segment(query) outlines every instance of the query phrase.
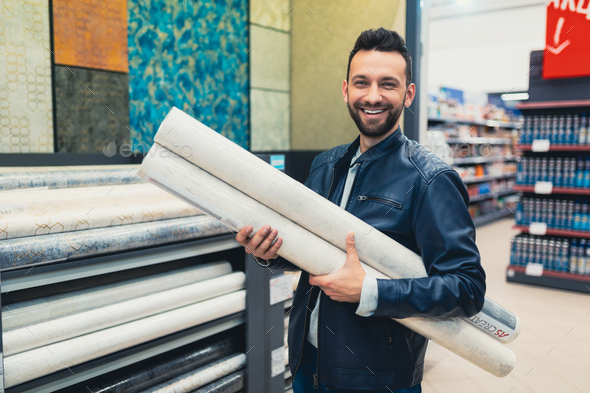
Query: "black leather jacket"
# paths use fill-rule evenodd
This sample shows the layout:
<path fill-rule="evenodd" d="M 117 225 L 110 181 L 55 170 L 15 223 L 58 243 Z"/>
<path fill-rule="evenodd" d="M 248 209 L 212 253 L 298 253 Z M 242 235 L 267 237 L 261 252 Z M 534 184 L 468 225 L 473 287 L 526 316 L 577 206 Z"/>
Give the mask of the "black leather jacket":
<path fill-rule="evenodd" d="M 407 139 L 399 128 L 392 135 L 368 150 L 356 161 L 359 166 L 346 208 L 351 213 L 406 247 L 422 256 L 428 277 L 414 279 L 378 280 L 378 307 L 373 317 L 362 317 L 355 314 L 358 304 L 336 302 L 324 295 L 319 307 L 318 350 L 318 380 L 329 387 L 365 390 L 394 390 L 414 386 L 422 381 L 427 339 L 392 320 L 391 318 L 422 317 L 470 317 L 479 312 L 483 306 L 485 291 L 485 274 L 481 266 L 479 253 L 475 243 L 475 229 L 468 210 L 468 194 L 460 177 L 451 167 L 416 143 Z M 336 147 L 317 156 L 314 160 L 306 186 L 335 203 L 340 204 L 351 159 L 360 144 L 358 137 L 353 143 Z M 310 292 L 309 275 L 303 271 L 295 296 L 289 322 L 289 361 L 291 369 L 296 374 L 304 342 L 308 334 L 310 315 L 320 290 L 316 286 Z M 300 270 L 284 259 L 278 257 L 269 267 L 284 270 Z"/>

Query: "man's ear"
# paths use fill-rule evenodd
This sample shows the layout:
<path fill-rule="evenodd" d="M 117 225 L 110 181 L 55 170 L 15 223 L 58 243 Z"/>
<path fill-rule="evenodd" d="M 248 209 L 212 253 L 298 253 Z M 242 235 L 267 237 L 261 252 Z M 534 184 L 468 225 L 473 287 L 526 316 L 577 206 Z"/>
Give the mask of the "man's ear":
<path fill-rule="evenodd" d="M 408 87 L 406 91 L 406 97 L 404 102 L 404 106 L 407 108 L 411 106 L 412 103 L 415 98 L 416 92 L 416 85 L 412 82 Z"/>
<path fill-rule="evenodd" d="M 342 91 L 343 98 L 345 103 L 348 104 L 348 92 L 347 81 L 345 80 L 343 80 Z"/>

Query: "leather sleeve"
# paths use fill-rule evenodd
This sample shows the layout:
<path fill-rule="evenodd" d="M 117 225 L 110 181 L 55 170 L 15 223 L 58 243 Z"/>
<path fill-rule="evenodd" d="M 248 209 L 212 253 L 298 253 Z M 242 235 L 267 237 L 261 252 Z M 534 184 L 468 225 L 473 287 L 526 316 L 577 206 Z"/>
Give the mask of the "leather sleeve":
<path fill-rule="evenodd" d="M 416 214 L 414 227 L 416 243 L 422 257 L 428 276 L 423 278 L 390 280 L 378 279 L 378 305 L 374 316 L 397 318 L 418 317 L 469 317 L 478 313 L 483 306 L 485 291 L 485 273 L 481 265 L 479 252 L 475 243 L 475 227 L 468 211 L 468 194 L 462 181 L 455 171 L 446 171 L 437 175 L 426 188 Z"/>

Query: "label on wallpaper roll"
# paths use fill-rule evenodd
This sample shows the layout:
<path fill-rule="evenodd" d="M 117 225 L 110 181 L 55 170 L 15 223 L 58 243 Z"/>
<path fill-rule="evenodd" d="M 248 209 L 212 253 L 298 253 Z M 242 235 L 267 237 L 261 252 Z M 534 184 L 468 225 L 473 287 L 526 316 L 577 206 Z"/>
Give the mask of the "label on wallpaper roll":
<path fill-rule="evenodd" d="M 546 139 L 541 139 L 537 140 L 534 140 L 530 149 L 534 152 L 545 152 L 549 151 L 550 147 L 550 140 Z"/>
<path fill-rule="evenodd" d="M 9 215 L 24 212 L 26 212 L 26 204 L 25 204 L 19 203 L 21 204 L 0 205 L 0 215 Z"/>
<path fill-rule="evenodd" d="M 502 342 L 507 343 L 515 339 L 520 330 L 519 321 L 515 315 L 490 299 L 486 298 L 483 308 L 478 314 L 468 319 L 470 322 Z"/>
<path fill-rule="evenodd" d="M 225 224 L 234 230 L 238 231 L 244 227 L 243 222 L 227 214 L 221 210 L 193 194 L 193 192 L 189 189 L 183 189 L 179 187 L 165 178 L 151 171 L 149 171 L 146 175 L 149 181 L 158 185 L 164 188 L 179 198 L 196 207 L 208 215 Z"/>

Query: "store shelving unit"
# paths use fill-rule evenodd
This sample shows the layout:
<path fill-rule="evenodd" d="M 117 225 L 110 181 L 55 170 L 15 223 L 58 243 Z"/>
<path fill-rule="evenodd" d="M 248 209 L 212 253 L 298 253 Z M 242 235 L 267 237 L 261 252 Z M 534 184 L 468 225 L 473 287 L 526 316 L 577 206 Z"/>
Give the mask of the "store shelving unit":
<path fill-rule="evenodd" d="M 429 126 L 451 130 L 455 129 L 460 126 L 470 127 L 468 132 L 458 136 L 448 136 L 445 142 L 451 146 L 467 146 L 471 149 L 480 148 L 484 145 L 487 145 L 509 151 L 509 153 L 498 156 L 470 156 L 453 158 L 453 165 L 463 167 L 473 165 L 485 165 L 503 162 L 507 163 L 516 162 L 518 158 L 513 149 L 513 137 L 501 134 L 509 134 L 521 127 L 520 123 L 491 120 L 485 120 L 479 121 L 453 118 L 449 117 L 429 117 Z M 477 214 L 481 211 L 478 205 L 485 201 L 494 200 L 516 194 L 512 189 L 497 191 L 493 191 L 494 186 L 500 181 L 509 181 L 517 176 L 514 170 L 498 174 L 486 174 L 477 176 L 470 169 L 471 175 L 463 178 L 464 183 L 468 188 L 477 187 L 477 183 L 491 182 L 490 186 L 484 189 L 482 193 L 470 197 L 471 210 Z M 484 225 L 505 217 L 511 214 L 509 210 L 504 208 L 499 208 L 495 211 L 484 214 L 475 215 L 473 223 L 477 226 Z M 471 136 L 471 130 L 476 127 L 483 128 L 481 133 L 486 136 Z"/>
<path fill-rule="evenodd" d="M 132 274 L 137 271 L 162 268 L 165 264 L 179 265 L 198 264 L 219 260 L 228 260 L 232 265 L 234 271 L 246 271 L 246 310 L 98 358 L 6 389 L 6 393 L 29 392 L 49 392 L 70 386 L 155 356 L 225 331 L 231 331 L 244 351 L 248 352 L 246 369 L 248 374 L 245 391 L 254 392 L 262 391 L 276 393 L 284 391 L 284 375 L 271 376 L 271 350 L 284 346 L 282 330 L 270 328 L 279 321 L 283 326 L 284 306 L 282 302 L 271 306 L 269 279 L 283 274 L 260 268 L 235 240 L 233 233 L 155 247 L 75 260 L 44 264 L 37 264 L 16 269 L 3 270 L 1 288 L 4 297 L 9 291 L 12 296 L 19 291 L 34 291 L 42 297 L 46 286 L 71 283 L 81 279 L 90 280 L 97 276 L 107 274 Z"/>
<path fill-rule="evenodd" d="M 508 265 L 506 275 L 507 281 L 590 293 L 590 276 L 574 273 L 569 267 L 567 272 L 558 272 L 547 269 L 529 269 L 523 266 Z M 590 100 L 575 100 L 565 101 L 551 101 L 529 102 L 520 104 L 516 107 L 521 110 L 525 116 L 544 115 L 560 115 L 570 113 L 588 112 L 590 108 Z M 526 145 L 520 144 L 516 145 L 515 149 L 522 152 L 525 157 L 559 157 L 563 156 L 574 157 L 583 152 L 590 152 L 590 145 L 580 145 L 550 144 L 545 140 L 543 148 L 539 149 L 530 144 Z M 584 188 L 562 187 L 537 187 L 530 185 L 515 185 L 514 190 L 519 192 L 522 197 L 558 199 L 572 198 L 572 196 L 590 196 L 590 189 Z M 590 232 L 573 230 L 547 228 L 543 233 L 543 236 L 556 236 L 564 238 L 575 238 L 590 239 Z M 525 235 L 542 236 L 535 230 L 531 231 L 530 226 L 517 225 L 513 227 Z"/>

